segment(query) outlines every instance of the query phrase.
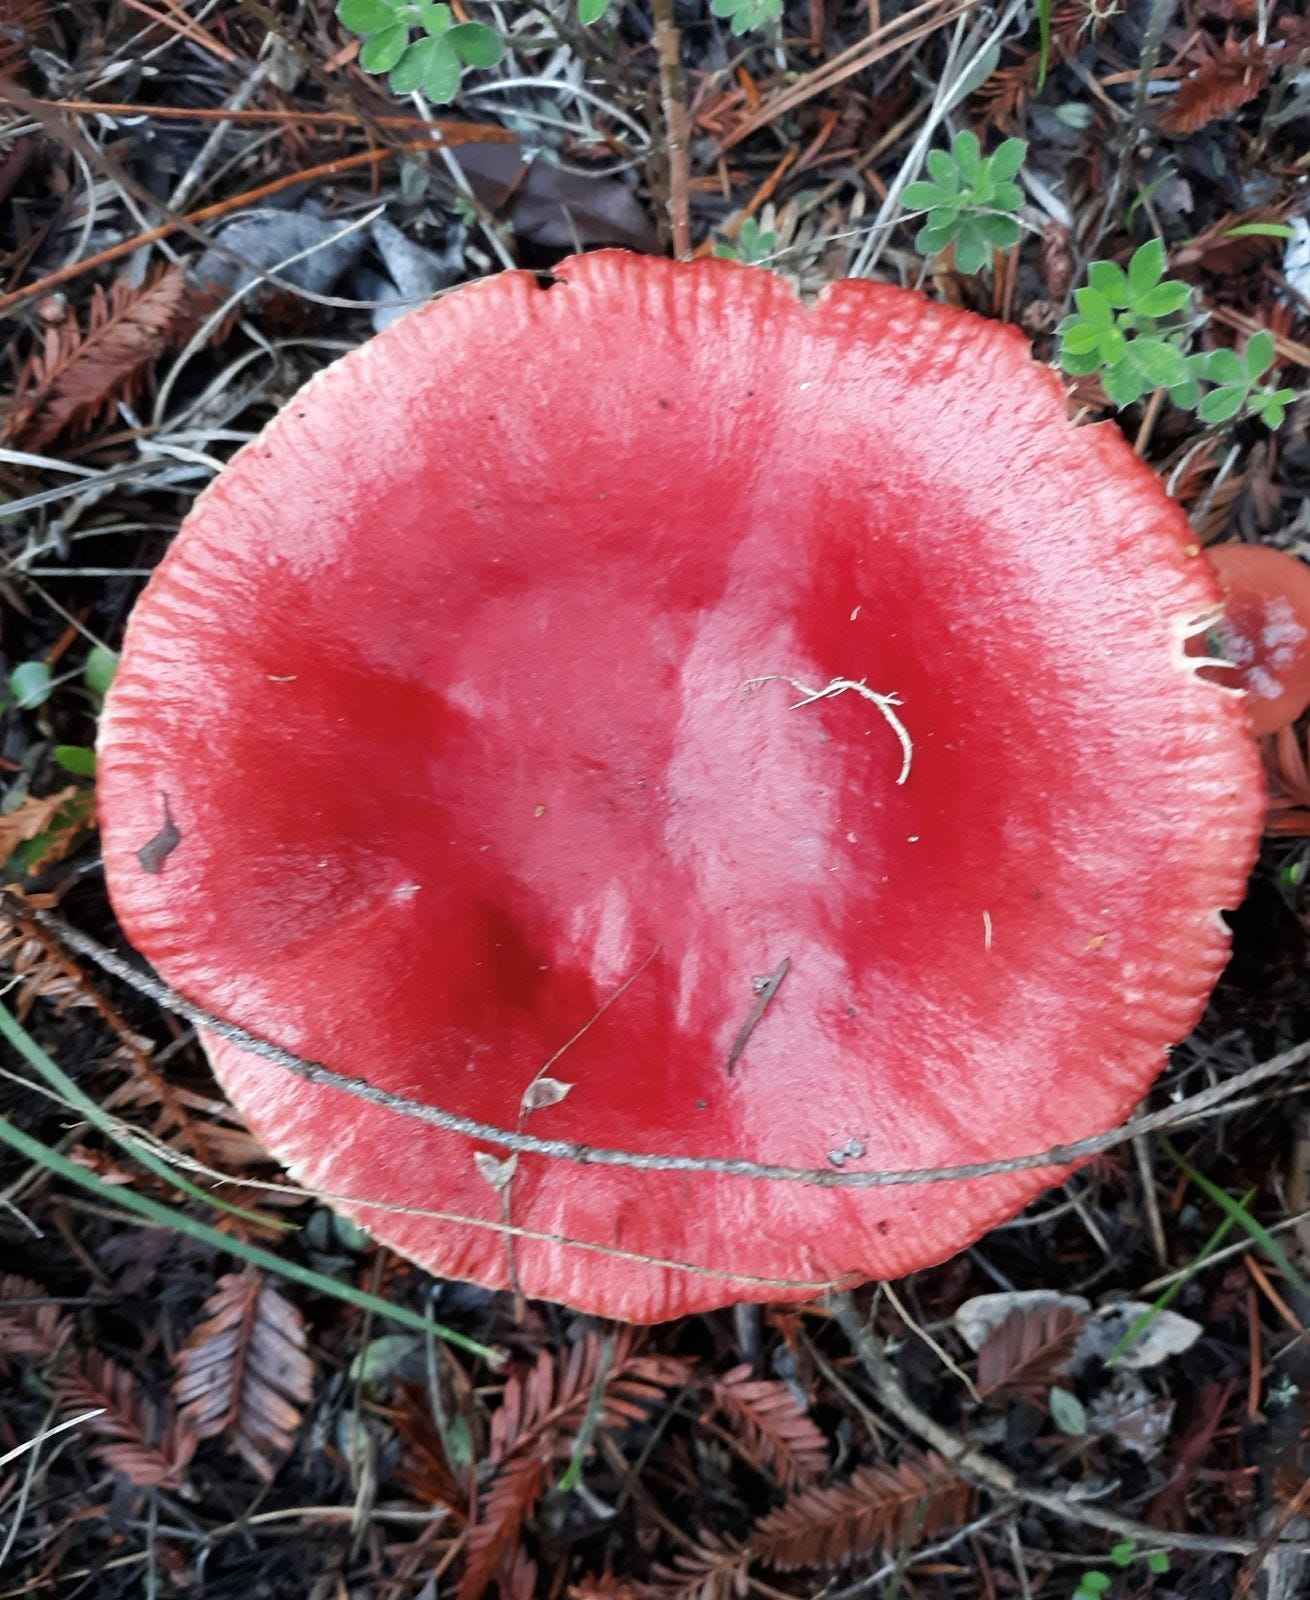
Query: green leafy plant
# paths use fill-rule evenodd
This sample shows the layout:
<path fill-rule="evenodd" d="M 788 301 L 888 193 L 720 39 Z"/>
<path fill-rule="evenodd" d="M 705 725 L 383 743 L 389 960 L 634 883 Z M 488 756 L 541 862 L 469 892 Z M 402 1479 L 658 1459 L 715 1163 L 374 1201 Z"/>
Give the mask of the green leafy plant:
<path fill-rule="evenodd" d="M 783 11 L 783 0 L 712 0 L 711 9 L 715 16 L 728 20 L 733 34 L 740 35 L 752 30 L 761 28 L 781 18 Z"/>
<path fill-rule="evenodd" d="M 1122 1571 L 1141 1561 L 1153 1575 L 1163 1575 L 1170 1570 L 1170 1559 L 1164 1550 L 1154 1550 L 1144 1553 L 1140 1552 L 1132 1539 L 1125 1539 L 1116 1544 L 1109 1553 L 1110 1562 Z M 1101 1600 L 1111 1588 L 1114 1580 L 1111 1574 L 1099 1569 L 1092 1569 L 1083 1573 L 1071 1600 Z"/>
<path fill-rule="evenodd" d="M 98 704 L 102 702 L 112 683 L 117 669 L 118 659 L 117 653 L 98 643 L 89 651 L 83 666 L 83 681 Z"/>
<path fill-rule="evenodd" d="M 978 137 L 967 129 L 956 135 L 950 152 L 939 149 L 929 151 L 926 159 L 931 178 L 910 183 L 902 195 L 907 206 L 929 213 L 917 236 L 916 247 L 923 255 L 935 255 L 954 245 L 956 269 L 969 275 L 978 272 L 991 260 L 993 250 L 1012 247 L 1021 237 L 1021 226 L 1012 214 L 1022 202 L 1022 190 L 1012 181 L 1022 165 L 1027 147 L 1025 140 L 1007 138 L 991 156 L 983 157 Z"/>
<path fill-rule="evenodd" d="M 777 251 L 777 232 L 764 230 L 755 218 L 748 218 L 742 223 L 735 241 L 722 241 L 715 244 L 713 253 L 717 257 L 754 265 L 764 262 Z"/>
<path fill-rule="evenodd" d="M 49 699 L 53 684 L 49 665 L 41 660 L 30 660 L 19 664 L 9 673 L 7 683 L 8 694 L 0 697 L 0 704 L 7 698 L 18 710 L 36 710 Z"/>
<path fill-rule="evenodd" d="M 1222 423 L 1242 415 L 1255 415 L 1273 430 L 1281 427 L 1287 406 L 1296 397 L 1296 391 L 1290 388 L 1277 388 L 1272 384 L 1261 385 L 1259 381 L 1272 366 L 1276 352 L 1274 338 L 1268 331 L 1262 330 L 1251 336 L 1242 355 L 1230 349 L 1214 350 L 1203 357 L 1205 377 L 1216 386 L 1200 400 L 1199 417 L 1206 423 Z"/>
<path fill-rule="evenodd" d="M 609 9 L 610 0 L 577 0 L 577 13 L 579 21 L 585 26 L 591 25 L 601 20 Z"/>
<path fill-rule="evenodd" d="M 497 31 L 478 23 L 456 23 L 450 5 L 429 0 L 339 0 L 335 13 L 344 27 L 364 39 L 358 61 L 364 72 L 389 75 L 390 88 L 399 95 L 422 91 L 433 104 L 446 104 L 456 96 L 465 69 L 494 67 L 504 55 L 504 43 Z"/>
<path fill-rule="evenodd" d="M 1154 388 L 1164 387 L 1177 405 L 1191 410 L 1198 404 L 1205 357 L 1187 357 L 1183 345 L 1190 332 L 1188 325 L 1170 322 L 1190 306 L 1190 287 L 1181 281 L 1164 279 L 1166 255 L 1163 243 L 1155 238 L 1134 252 L 1126 271 L 1111 261 L 1096 261 L 1088 269 L 1088 284 L 1075 292 L 1076 310 L 1059 324 L 1059 362 L 1071 374 L 1099 373 L 1107 395 L 1116 406 L 1128 406 Z"/>

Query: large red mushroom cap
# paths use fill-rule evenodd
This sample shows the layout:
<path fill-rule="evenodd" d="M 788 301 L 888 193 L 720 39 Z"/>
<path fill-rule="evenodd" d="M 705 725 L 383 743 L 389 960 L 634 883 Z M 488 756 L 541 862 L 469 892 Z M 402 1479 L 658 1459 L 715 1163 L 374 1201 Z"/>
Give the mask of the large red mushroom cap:
<path fill-rule="evenodd" d="M 1177 509 L 1112 428 L 1071 428 L 1059 384 L 1015 332 L 883 284 L 841 282 L 806 309 L 777 276 L 719 261 L 684 265 L 605 252 L 564 263 L 550 288 L 521 272 L 474 284 L 410 316 L 311 382 L 201 498 L 135 611 L 102 730 L 100 784 L 109 889 L 128 936 L 195 1003 L 307 1058 L 496 1126 L 610 1149 L 746 1159 L 839 1173 L 999 1160 L 1101 1131 L 1126 1115 L 1196 1018 L 1229 948 L 1219 910 L 1240 900 L 1262 813 L 1258 763 L 1238 697 L 1198 678 L 1184 642 L 1218 608 L 1218 587 Z M 643 1322 L 743 1299 L 803 1299 L 850 1275 L 892 1277 L 954 1253 L 1059 1176 L 1048 1168 L 927 1186 L 839 1189 L 706 1172 L 655 1172 L 521 1155 L 372 1106 L 210 1036 L 213 1066 L 252 1126 L 294 1174 L 430 1270 Z"/>
<path fill-rule="evenodd" d="M 1292 555 L 1272 547 L 1235 542 L 1210 547 L 1207 552 L 1223 590 L 1224 610 L 1210 634 L 1225 665 L 1205 668 L 1208 675 L 1245 691 L 1246 706 L 1254 734 L 1270 734 L 1292 722 L 1310 705 L 1310 567 Z"/>

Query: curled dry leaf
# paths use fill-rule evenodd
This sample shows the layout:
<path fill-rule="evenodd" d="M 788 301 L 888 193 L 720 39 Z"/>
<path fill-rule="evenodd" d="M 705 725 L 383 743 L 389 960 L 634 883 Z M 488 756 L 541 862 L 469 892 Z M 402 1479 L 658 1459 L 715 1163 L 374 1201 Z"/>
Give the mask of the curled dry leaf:
<path fill-rule="evenodd" d="M 573 1084 L 549 1077 L 537 1077 L 529 1085 L 522 1098 L 522 1109 L 526 1112 L 544 1109 L 562 1102 L 573 1088 Z"/>
<path fill-rule="evenodd" d="M 715 1405 L 730 1419 L 750 1455 L 774 1476 L 784 1488 L 793 1489 L 824 1474 L 831 1462 L 826 1438 L 785 1383 L 775 1380 L 755 1380 L 749 1364 L 742 1364 L 715 1381 L 713 1392 Z"/>
<path fill-rule="evenodd" d="M 43 348 L 25 364 L 4 429 L 5 436 L 27 449 L 39 450 L 64 433 L 84 432 L 120 399 L 129 401 L 141 392 L 155 359 L 182 339 L 192 326 L 191 296 L 182 268 L 171 265 L 136 288 L 120 277 L 107 292 L 99 285 L 95 286 L 84 329 L 73 316 L 46 330 Z"/>
<path fill-rule="evenodd" d="M 254 1271 L 223 1276 L 204 1306 L 204 1318 L 175 1358 L 174 1394 L 182 1416 L 200 1439 L 223 1435 L 239 1456 L 266 1482 L 276 1473 L 273 1457 L 287 1453 L 312 1393 L 313 1365 L 307 1353 L 303 1318 L 297 1309 Z"/>
<path fill-rule="evenodd" d="M 1015 1308 L 987 1338 L 978 1351 L 977 1388 L 981 1398 L 1005 1395 L 1037 1398 L 1046 1394 L 1056 1379 L 1070 1366 L 1085 1314 L 1064 1304 L 1050 1304 Z"/>
<path fill-rule="evenodd" d="M 52 1387 L 62 1410 L 69 1416 L 91 1411 L 101 1412 L 83 1425 L 92 1450 L 110 1469 L 121 1474 L 137 1487 L 182 1489 L 186 1481 L 186 1469 L 196 1448 L 196 1434 L 189 1422 L 174 1415 L 168 1407 L 157 1410 L 139 1394 L 132 1374 L 95 1352 L 90 1352 L 57 1376 Z"/>
<path fill-rule="evenodd" d="M 848 1483 L 803 1489 L 757 1523 L 747 1542 L 752 1555 L 783 1571 L 807 1567 L 837 1568 L 864 1555 L 911 1545 L 961 1526 L 971 1514 L 975 1498 L 973 1487 L 953 1472 L 942 1457 L 930 1453 L 903 1458 L 898 1464 L 858 1468 Z"/>
<path fill-rule="evenodd" d="M 1259 95 L 1268 83 L 1269 63 L 1265 52 L 1252 37 L 1241 41 L 1229 34 L 1220 49 L 1211 55 L 1179 87 L 1160 116 L 1159 126 L 1164 133 L 1176 136 L 1191 134 L 1210 123 L 1241 108 Z"/>

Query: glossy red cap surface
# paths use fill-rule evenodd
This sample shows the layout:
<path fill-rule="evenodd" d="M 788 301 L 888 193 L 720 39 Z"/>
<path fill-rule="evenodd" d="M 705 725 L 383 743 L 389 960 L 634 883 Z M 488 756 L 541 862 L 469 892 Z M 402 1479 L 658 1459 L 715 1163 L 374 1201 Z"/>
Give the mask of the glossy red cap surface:
<path fill-rule="evenodd" d="M 109 889 L 127 934 L 168 979 L 201 1005 L 308 1058 L 497 1125 L 599 1146 L 855 1171 L 998 1160 L 1106 1129 L 1128 1113 L 1197 1016 L 1229 948 L 1219 910 L 1241 899 L 1263 808 L 1258 763 L 1238 698 L 1197 678 L 1183 644 L 1219 596 L 1182 516 L 1113 428 L 1071 428 L 1059 384 L 1016 332 L 882 284 L 839 282 L 810 310 L 767 271 L 602 253 L 565 263 L 548 289 L 526 273 L 484 280 L 416 313 L 312 381 L 201 498 L 135 611 L 102 729 L 100 786 Z M 894 1277 L 955 1253 L 1059 1176 L 1048 1169 L 940 1185 L 839 1191 L 735 1176 L 631 1171 L 524 1155 L 506 1193 L 487 1180 L 504 1152 L 300 1081 L 211 1037 L 213 1066 L 252 1126 L 293 1173 L 436 1274 L 506 1285 L 505 1204 L 525 1292 L 644 1322 L 742 1299 L 803 1299 L 850 1275 Z M 168 808 L 171 850 L 142 856 Z M 761 1012 L 760 981 L 786 971 Z"/>
<path fill-rule="evenodd" d="M 1210 546 L 1206 552 L 1218 576 L 1224 594 L 1224 616 L 1214 629 L 1217 646 L 1233 670 L 1213 669 L 1216 677 L 1246 691 L 1246 706 L 1254 734 L 1270 734 L 1292 722 L 1310 705 L 1310 567 L 1292 555 L 1267 546 L 1237 543 Z"/>

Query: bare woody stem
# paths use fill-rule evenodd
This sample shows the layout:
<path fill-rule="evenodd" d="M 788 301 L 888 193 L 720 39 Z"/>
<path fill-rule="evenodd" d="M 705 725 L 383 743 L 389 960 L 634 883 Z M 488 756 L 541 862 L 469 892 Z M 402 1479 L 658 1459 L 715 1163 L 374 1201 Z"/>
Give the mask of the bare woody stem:
<path fill-rule="evenodd" d="M 689 188 L 690 176 L 687 124 L 680 55 L 680 36 L 673 19 L 673 0 L 653 0 L 654 34 L 658 59 L 661 99 L 666 132 L 668 191 L 668 208 L 674 256 L 680 260 L 690 259 L 691 253 Z"/>

